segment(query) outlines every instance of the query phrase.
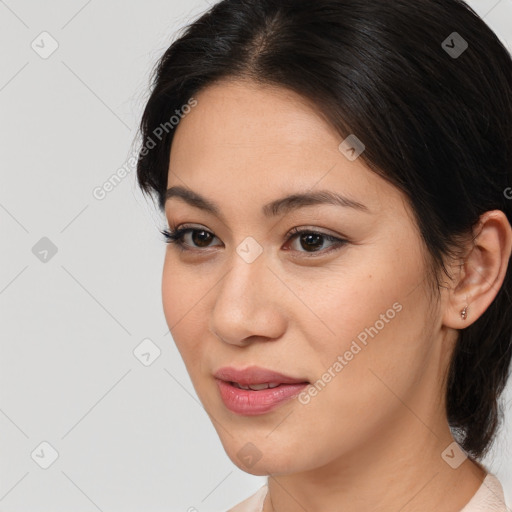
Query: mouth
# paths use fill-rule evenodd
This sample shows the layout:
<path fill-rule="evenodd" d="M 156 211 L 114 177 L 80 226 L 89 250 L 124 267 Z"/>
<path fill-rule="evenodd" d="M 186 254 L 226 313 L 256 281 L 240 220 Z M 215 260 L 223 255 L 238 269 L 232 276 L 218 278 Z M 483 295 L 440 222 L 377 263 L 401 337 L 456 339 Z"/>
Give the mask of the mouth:
<path fill-rule="evenodd" d="M 310 382 L 304 379 L 296 378 L 266 369 L 257 367 L 252 367 L 241 370 L 230 367 L 219 369 L 215 374 L 221 399 L 228 410 L 237 414 L 249 416 L 268 413 L 299 394 Z"/>

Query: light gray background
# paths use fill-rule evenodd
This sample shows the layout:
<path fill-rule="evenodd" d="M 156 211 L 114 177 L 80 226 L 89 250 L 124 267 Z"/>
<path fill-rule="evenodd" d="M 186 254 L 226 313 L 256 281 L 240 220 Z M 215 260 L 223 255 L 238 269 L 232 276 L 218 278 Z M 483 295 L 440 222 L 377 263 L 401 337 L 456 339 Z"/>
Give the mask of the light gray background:
<path fill-rule="evenodd" d="M 160 282 L 165 245 L 156 229 L 163 226 L 163 219 L 137 190 L 133 165 L 125 179 L 101 201 L 92 193 L 128 161 L 148 87 L 149 70 L 171 42 L 176 31 L 210 6 L 206 0 L 101 1 L 97 0 L 49 1 L 0 0 L 0 226 L 4 249 L 0 254 L 1 365 L 0 370 L 0 512 L 222 511 L 253 493 L 265 480 L 242 472 L 227 458 L 214 429 L 198 400 L 168 330 L 162 310 Z M 509 385 L 506 425 L 487 464 L 501 478 L 512 505 L 512 393 Z M 512 50 L 512 0 L 474 0 L 471 4 Z M 132 351 L 146 338 L 150 344 L 150 365 L 145 367 Z M 51 460 L 51 450 L 41 442 L 48 442 L 59 454 L 48 470 L 39 466 Z M 40 55 L 58 43 L 58 49 L 46 59 Z M 49 242 L 40 239 L 47 237 L 58 251 L 45 253 Z"/>

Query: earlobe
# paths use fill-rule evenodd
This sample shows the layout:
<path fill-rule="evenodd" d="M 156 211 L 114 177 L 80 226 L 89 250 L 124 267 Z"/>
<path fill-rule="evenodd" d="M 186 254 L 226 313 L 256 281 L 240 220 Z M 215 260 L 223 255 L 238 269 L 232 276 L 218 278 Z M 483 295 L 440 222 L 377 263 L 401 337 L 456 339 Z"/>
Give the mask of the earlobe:
<path fill-rule="evenodd" d="M 501 210 L 493 210 L 483 214 L 473 232 L 473 238 L 469 243 L 465 258 L 461 265 L 460 272 L 452 282 L 448 292 L 449 296 L 442 324 L 455 329 L 463 329 L 476 321 L 487 309 L 493 301 L 502 285 L 506 274 L 512 249 L 512 229 L 506 216 Z"/>

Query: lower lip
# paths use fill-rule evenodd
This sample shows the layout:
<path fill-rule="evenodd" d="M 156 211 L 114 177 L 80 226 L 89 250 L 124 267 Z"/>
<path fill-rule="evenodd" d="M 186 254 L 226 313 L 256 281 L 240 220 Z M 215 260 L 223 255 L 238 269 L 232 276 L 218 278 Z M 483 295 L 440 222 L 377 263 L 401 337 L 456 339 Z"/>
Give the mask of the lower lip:
<path fill-rule="evenodd" d="M 226 407 L 232 412 L 243 415 L 257 415 L 266 413 L 272 410 L 286 401 L 298 395 L 309 383 L 291 384 L 282 384 L 276 388 L 257 391 L 240 389 L 222 380 L 216 379 L 219 387 L 221 397 Z"/>

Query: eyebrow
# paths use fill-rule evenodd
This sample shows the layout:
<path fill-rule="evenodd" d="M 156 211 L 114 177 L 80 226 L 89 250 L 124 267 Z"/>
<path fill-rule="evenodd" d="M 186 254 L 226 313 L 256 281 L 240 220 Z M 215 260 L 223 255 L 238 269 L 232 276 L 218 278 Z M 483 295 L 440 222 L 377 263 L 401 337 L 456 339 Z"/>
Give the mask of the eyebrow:
<path fill-rule="evenodd" d="M 319 191 L 293 194 L 273 201 L 263 206 L 262 211 L 263 215 L 267 217 L 275 217 L 306 206 L 328 204 L 356 209 L 365 212 L 370 212 L 368 207 L 359 202 L 334 192 L 326 190 Z M 165 196 L 165 202 L 172 198 L 179 198 L 192 206 L 222 218 L 219 206 L 213 202 L 205 198 L 199 194 L 187 188 L 179 186 L 174 186 L 167 190 Z"/>

